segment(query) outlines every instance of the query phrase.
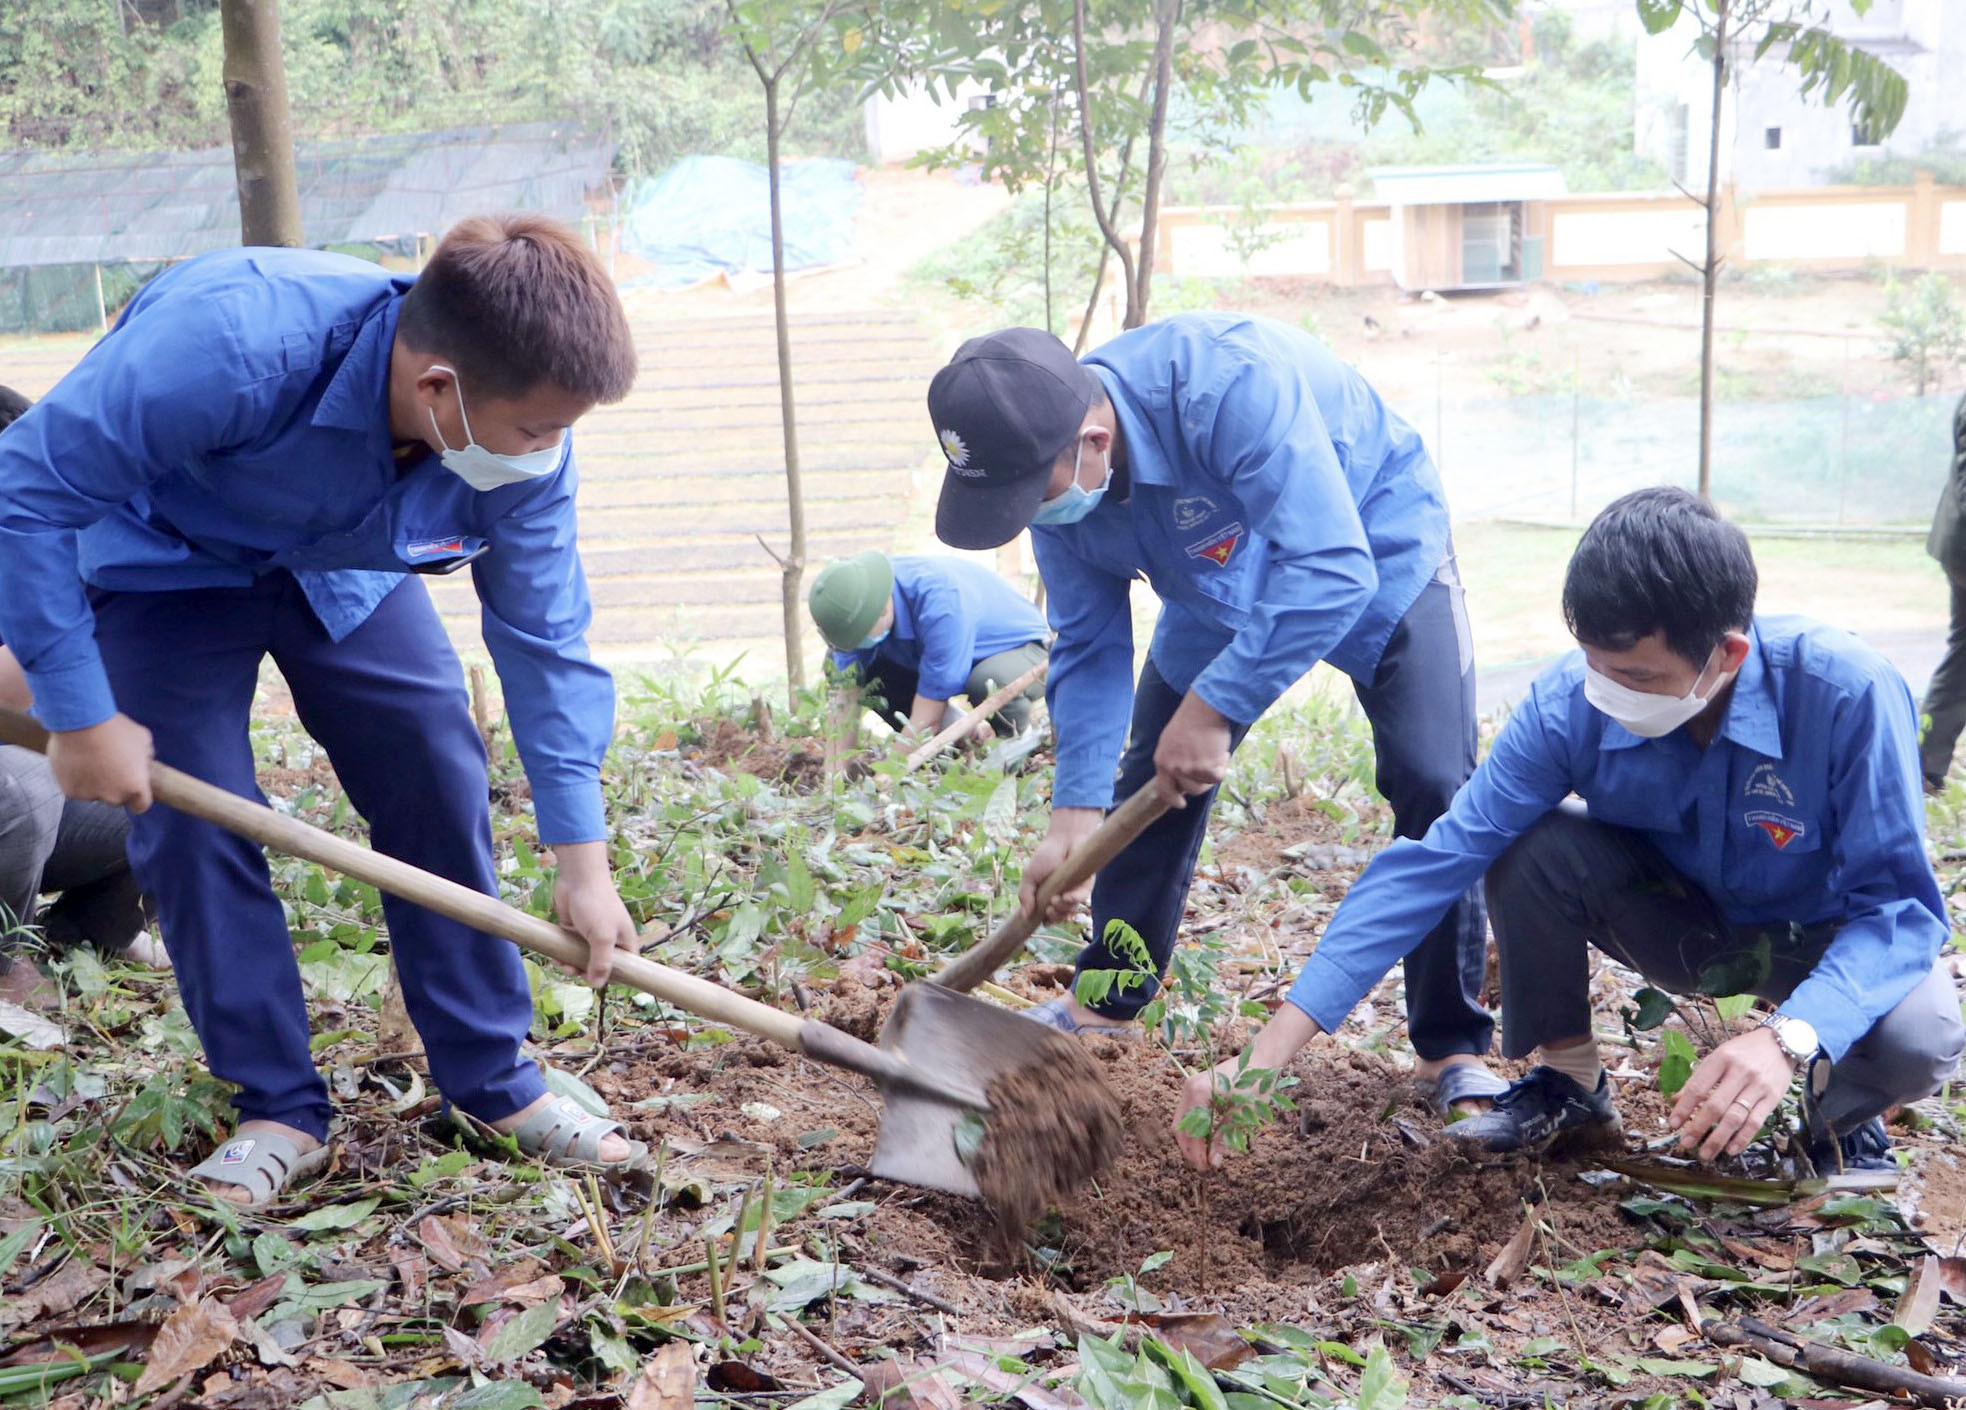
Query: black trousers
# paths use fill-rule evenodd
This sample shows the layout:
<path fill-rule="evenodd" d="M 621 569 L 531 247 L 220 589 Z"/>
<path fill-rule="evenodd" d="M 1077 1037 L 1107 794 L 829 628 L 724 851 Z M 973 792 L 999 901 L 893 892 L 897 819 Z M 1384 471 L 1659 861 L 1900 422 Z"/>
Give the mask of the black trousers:
<path fill-rule="evenodd" d="M 1950 588 L 1950 621 L 1944 656 L 1930 679 L 1921 708 L 1927 722 L 1921 742 L 1921 769 L 1928 783 L 1941 784 L 1948 772 L 1957 742 L 1966 725 L 1966 583 L 1948 573 Z"/>
<path fill-rule="evenodd" d="M 876 655 L 867 680 L 867 705 L 897 730 L 907 727 L 919 683 L 918 672 Z M 1031 642 L 999 652 L 975 662 L 962 690 L 972 707 L 1046 659 L 1049 651 L 1043 642 Z M 1000 736 L 1019 734 L 1029 723 L 1035 703 L 1045 698 L 1042 680 L 1006 702 L 988 721 Z M 950 724 L 963 712 L 952 700 L 942 724 Z"/>
<path fill-rule="evenodd" d="M 1503 1056 L 1518 1059 L 1552 1040 L 1581 1037 L 1592 1032 L 1587 949 L 1593 944 L 1659 988 L 1675 993 L 1752 994 L 1779 1003 L 1814 969 L 1842 922 L 1809 925 L 1743 926 L 1729 921 L 1707 893 L 1684 877 L 1639 832 L 1590 820 L 1579 807 L 1556 809 L 1514 843 L 1490 869 L 1484 884 L 1502 970 Z M 1956 986 L 1942 962 L 1837 1062 L 1815 1112 L 1818 1120 L 1841 1134 L 1896 1104 L 1927 1097 L 1951 1076 L 1966 1041 Z"/>
<path fill-rule="evenodd" d="M 1391 806 L 1398 837 L 1420 837 L 1443 811 L 1475 766 L 1476 726 L 1473 665 L 1461 590 L 1449 569 L 1425 588 L 1391 637 L 1372 684 L 1356 686 L 1357 697 L 1373 728 L 1377 788 Z M 1215 794 L 1214 789 L 1163 815 L 1099 873 L 1092 894 L 1093 941 L 1078 958 L 1079 970 L 1132 968 L 1101 942 L 1108 920 L 1122 918 L 1143 936 L 1159 975 L 1169 963 Z M 1486 927 L 1481 897 L 1473 891 L 1459 900 L 1404 962 L 1410 1042 L 1423 1060 L 1488 1051 L 1494 1023 L 1479 1001 L 1485 966 Z M 1128 797 L 1154 777 L 1153 757 L 1160 735 L 1182 699 L 1149 663 L 1138 682 L 1128 744 L 1119 769 L 1118 797 Z M 1156 982 L 1115 991 L 1099 1008 L 1113 1017 L 1131 1017 L 1154 998 Z M 1231 747 L 1239 746 L 1247 727 L 1232 732 Z"/>

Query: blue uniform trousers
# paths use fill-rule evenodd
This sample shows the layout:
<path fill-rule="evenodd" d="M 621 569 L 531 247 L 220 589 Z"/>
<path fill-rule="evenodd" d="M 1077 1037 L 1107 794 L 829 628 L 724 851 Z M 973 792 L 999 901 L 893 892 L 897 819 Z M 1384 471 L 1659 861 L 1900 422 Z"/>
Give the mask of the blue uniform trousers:
<path fill-rule="evenodd" d="M 1370 686 L 1358 685 L 1357 698 L 1373 727 L 1378 789 L 1392 807 L 1396 836 L 1421 837 L 1475 768 L 1476 734 L 1473 666 L 1460 587 L 1448 570 L 1424 589 L 1392 635 Z M 1486 962 L 1486 920 L 1480 893 L 1470 892 L 1455 903 L 1440 923 L 1404 961 L 1410 1043 L 1423 1060 L 1488 1051 L 1493 1020 L 1479 1002 Z M 1103 936 L 1109 919 L 1122 918 L 1140 932 L 1160 974 L 1168 965 L 1216 792 L 1212 790 L 1163 815 L 1098 874 L 1091 897 L 1094 937 Z M 1128 797 L 1154 777 L 1154 748 L 1182 698 L 1148 662 L 1137 687 L 1128 743 L 1120 764 L 1118 796 Z M 1155 996 L 1153 983 L 1115 992 L 1098 1009 L 1115 1017 L 1132 1017 Z M 1123 969 L 1131 966 L 1095 939 L 1078 959 L 1078 969 Z M 1234 727 L 1230 748 L 1238 747 L 1248 727 Z"/>
<path fill-rule="evenodd" d="M 470 716 L 460 665 L 420 581 L 409 577 L 340 643 L 330 640 L 291 574 L 278 571 L 247 587 L 148 592 L 91 592 L 97 639 L 120 709 L 153 731 L 157 759 L 242 796 L 259 799 L 248 727 L 261 659 L 270 654 L 289 685 L 300 721 L 325 748 L 349 800 L 369 824 L 374 848 L 489 895 L 496 895 L 485 752 Z M 154 902 L 182 998 L 214 1074 L 240 1086 L 235 1103 L 241 1120 L 275 1120 L 325 1140 L 331 1103 L 309 1049 L 309 1025 L 292 940 L 260 846 L 160 804 L 135 818 L 128 850 L 138 881 Z M 408 903 L 385 897 L 384 907 L 406 1007 L 421 1036 L 432 1075 L 448 1099 L 487 1122 L 511 1115 L 545 1092 L 542 1075 L 519 1051 L 533 1015 L 528 981 L 516 947 Z"/>

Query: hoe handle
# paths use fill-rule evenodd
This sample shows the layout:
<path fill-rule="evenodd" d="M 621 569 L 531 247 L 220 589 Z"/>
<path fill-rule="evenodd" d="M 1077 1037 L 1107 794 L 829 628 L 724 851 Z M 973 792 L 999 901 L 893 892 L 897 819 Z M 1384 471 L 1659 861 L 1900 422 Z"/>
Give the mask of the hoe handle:
<path fill-rule="evenodd" d="M 1150 782 L 1107 815 L 1095 832 L 1048 877 L 1038 890 L 1036 915 L 1018 908 L 983 942 L 964 953 L 931 978 L 933 983 L 964 993 L 990 977 L 1022 948 L 1036 929 L 1038 918 L 1057 895 L 1075 888 L 1094 875 L 1168 809 Z"/>
<path fill-rule="evenodd" d="M 279 852 L 309 860 L 373 885 L 378 889 L 580 970 L 588 960 L 588 942 L 561 926 L 526 913 L 471 888 L 337 836 L 153 760 L 150 767 L 153 796 L 159 802 Z M 702 1018 L 733 1027 L 802 1052 L 804 1019 L 753 1000 L 690 974 L 621 950 L 614 957 L 612 979 L 650 994 Z M 0 708 L 0 742 L 45 753 L 47 734 L 38 721 L 20 712 Z"/>

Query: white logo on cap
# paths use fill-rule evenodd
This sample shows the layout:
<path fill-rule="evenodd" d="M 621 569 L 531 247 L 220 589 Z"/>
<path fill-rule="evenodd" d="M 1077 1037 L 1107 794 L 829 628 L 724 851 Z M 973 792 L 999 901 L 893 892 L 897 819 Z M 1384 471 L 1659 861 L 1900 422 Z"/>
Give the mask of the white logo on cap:
<path fill-rule="evenodd" d="M 945 428 L 939 432 L 938 437 L 940 445 L 952 469 L 960 471 L 968 467 L 969 451 L 964 441 L 956 431 Z"/>

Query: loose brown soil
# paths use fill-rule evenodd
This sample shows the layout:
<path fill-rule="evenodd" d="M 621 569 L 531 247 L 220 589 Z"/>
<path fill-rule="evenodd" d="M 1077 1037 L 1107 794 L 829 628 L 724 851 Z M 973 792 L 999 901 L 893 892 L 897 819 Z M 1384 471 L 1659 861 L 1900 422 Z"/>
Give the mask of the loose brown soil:
<path fill-rule="evenodd" d="M 701 727 L 701 742 L 688 757 L 705 766 L 727 771 L 735 769 L 772 782 L 786 784 L 801 792 L 811 792 L 824 782 L 824 759 L 820 752 L 804 744 L 765 739 L 731 718 L 705 722 Z"/>
<path fill-rule="evenodd" d="M 971 1167 L 985 1202 L 995 1214 L 1008 1252 L 1030 1231 L 1051 1203 L 1073 1197 L 1082 1185 L 1104 1173 L 1123 1147 L 1124 1135 L 1119 1107 L 1098 1066 L 1075 1040 L 1060 1034 L 1035 1056 L 990 1082 L 988 1094 L 991 1110 L 987 1132 Z"/>

